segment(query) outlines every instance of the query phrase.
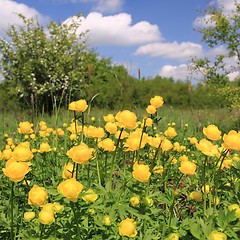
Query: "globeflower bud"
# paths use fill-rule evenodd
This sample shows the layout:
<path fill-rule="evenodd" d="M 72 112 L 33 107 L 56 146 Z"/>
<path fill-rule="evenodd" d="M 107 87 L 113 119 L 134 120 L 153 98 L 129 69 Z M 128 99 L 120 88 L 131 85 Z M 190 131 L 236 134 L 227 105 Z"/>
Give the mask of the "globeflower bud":
<path fill-rule="evenodd" d="M 112 224 L 112 220 L 110 216 L 109 215 L 105 215 L 105 217 L 104 215 L 102 221 L 103 225 L 108 226 L 110 226 Z"/>
<path fill-rule="evenodd" d="M 191 192 L 189 196 L 190 196 L 190 198 L 198 202 L 201 202 L 202 200 L 202 193 L 200 192 L 195 191 Z"/>
<path fill-rule="evenodd" d="M 121 221 L 119 225 L 119 234 L 122 236 L 126 236 L 132 238 L 136 236 L 137 235 L 136 224 L 133 219 L 127 218 L 126 219 Z"/>
<path fill-rule="evenodd" d="M 209 185 L 205 185 L 205 188 L 203 185 L 201 189 L 204 194 L 205 190 L 207 195 L 210 191 L 210 186 Z"/>
<path fill-rule="evenodd" d="M 153 206 L 154 202 L 153 199 L 149 198 L 150 197 L 145 197 L 143 200 L 143 204 L 148 207 L 149 207 Z"/>
<path fill-rule="evenodd" d="M 35 212 L 25 212 L 24 215 L 24 221 L 26 222 L 30 222 L 34 217 L 35 219 Z"/>
<path fill-rule="evenodd" d="M 216 231 L 215 229 L 214 231 L 212 231 L 208 237 L 208 240 L 227 240 L 227 237 L 224 233 Z"/>
<path fill-rule="evenodd" d="M 140 206 L 140 196 L 134 196 L 130 198 L 130 203 L 133 207 L 137 207 Z"/>
<path fill-rule="evenodd" d="M 175 233 L 171 233 L 166 239 L 167 240 L 179 240 L 179 234 Z"/>

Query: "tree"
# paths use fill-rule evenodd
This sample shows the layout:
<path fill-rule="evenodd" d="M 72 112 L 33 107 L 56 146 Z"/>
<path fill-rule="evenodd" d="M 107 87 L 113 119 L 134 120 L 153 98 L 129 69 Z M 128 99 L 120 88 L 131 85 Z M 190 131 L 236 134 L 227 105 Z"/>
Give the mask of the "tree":
<path fill-rule="evenodd" d="M 192 60 L 193 64 L 191 66 L 193 71 L 199 71 L 203 73 L 204 81 L 212 83 L 216 83 L 225 85 L 228 82 L 226 77 L 229 73 L 239 69 L 240 65 L 240 31 L 239 33 L 240 25 L 240 4 L 235 0 L 235 10 L 228 14 L 224 13 L 224 8 L 218 8 L 210 7 L 208 11 L 206 11 L 206 18 L 202 19 L 204 27 L 200 27 L 198 30 L 202 35 L 202 41 L 208 45 L 208 47 L 212 48 L 222 46 L 227 50 L 224 53 L 216 55 L 215 60 L 211 62 L 210 58 L 198 59 L 197 58 Z M 225 60 L 228 58 L 234 59 L 235 63 L 231 68 L 227 68 Z"/>
<path fill-rule="evenodd" d="M 218 8 L 210 7 L 206 14 L 207 17 L 203 20 L 205 24 L 204 27 L 198 29 L 202 36 L 202 41 L 212 48 L 221 46 L 225 49 L 224 53 L 216 55 L 214 60 L 210 60 L 209 58 L 199 59 L 198 58 L 192 59 L 192 63 L 190 69 L 193 71 L 197 71 L 202 73 L 204 82 L 211 86 L 221 97 L 225 98 L 231 107 L 240 107 L 239 102 L 240 91 L 240 87 L 234 82 L 230 82 L 228 77 L 230 73 L 235 72 L 239 72 L 240 68 L 240 21 L 240 5 L 237 0 L 234 2 L 235 10 L 230 13 L 226 14 L 223 8 Z M 231 67 L 227 66 L 226 62 L 229 61 L 230 58 L 232 62 Z M 236 82 L 239 80 L 235 80 Z"/>
<path fill-rule="evenodd" d="M 77 30 L 81 23 L 79 15 L 69 24 L 50 22 L 45 30 L 40 24 L 37 19 L 26 19 L 23 15 L 19 15 L 23 22 L 23 25 L 12 25 L 6 33 L 7 39 L 0 38 L 0 51 L 1 55 L 0 62 L 0 70 L 4 78 L 2 86 L 8 93 L 8 97 L 16 97 L 23 106 L 31 106 L 34 111 L 43 111 L 51 112 L 55 106 L 61 106 L 64 100 L 69 101 L 70 97 L 80 93 L 84 94 L 84 90 L 86 83 L 86 79 L 87 65 L 85 60 L 90 53 L 86 48 L 85 41 L 85 32 L 77 34 Z"/>

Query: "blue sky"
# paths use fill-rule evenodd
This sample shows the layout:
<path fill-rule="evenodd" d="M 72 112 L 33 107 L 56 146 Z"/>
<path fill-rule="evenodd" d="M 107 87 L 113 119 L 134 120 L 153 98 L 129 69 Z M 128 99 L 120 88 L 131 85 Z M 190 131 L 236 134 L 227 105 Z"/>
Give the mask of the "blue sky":
<path fill-rule="evenodd" d="M 208 8 L 208 3 L 218 7 L 223 5 L 225 13 L 230 13 L 234 7 L 234 0 L 213 0 L 209 1 L 203 0 L 33 0 L 0 0 L 0 36 L 4 36 L 4 32 L 10 24 L 19 23 L 19 20 L 13 12 L 21 13 L 28 17 L 38 16 L 40 23 L 44 25 L 50 21 L 63 22 L 68 21 L 77 14 L 82 13 L 82 25 L 80 31 L 89 30 L 88 41 L 89 45 L 102 55 L 111 58 L 113 63 L 125 65 L 130 75 L 137 76 L 138 68 L 140 68 L 142 77 L 149 78 L 157 76 L 172 77 L 175 79 L 185 80 L 189 78 L 188 66 L 190 58 L 195 56 L 200 57 L 212 57 L 218 53 L 226 51 L 223 46 L 219 46 L 215 49 L 209 49 L 201 43 L 201 35 L 192 29 L 200 26 L 198 19 L 205 18 L 203 11 Z M 233 77 L 239 76 L 239 72 L 235 72 L 229 77 Z M 202 77 L 200 76 L 193 76 L 194 80 Z"/>

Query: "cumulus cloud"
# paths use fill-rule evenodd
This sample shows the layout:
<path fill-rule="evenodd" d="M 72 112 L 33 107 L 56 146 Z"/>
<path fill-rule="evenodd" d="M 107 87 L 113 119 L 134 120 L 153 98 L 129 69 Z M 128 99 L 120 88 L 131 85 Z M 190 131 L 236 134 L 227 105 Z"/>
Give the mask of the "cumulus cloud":
<path fill-rule="evenodd" d="M 239 4 L 239 0 L 217 0 L 217 6 L 222 9 L 223 9 L 223 13 L 226 14 L 231 14 L 231 13 L 236 11 L 236 7 L 235 2 L 238 2 Z"/>
<path fill-rule="evenodd" d="M 0 3 L 0 14 L 1 18 L 0 25 L 0 35 L 3 35 L 11 24 L 21 24 L 23 21 L 19 18 L 17 14 L 21 13 L 22 14 L 27 18 L 38 17 L 38 21 L 43 24 L 50 20 L 46 17 L 42 15 L 36 10 L 33 8 L 27 6 L 27 5 L 10 0 L 1 0 Z"/>
<path fill-rule="evenodd" d="M 168 78 L 172 78 L 178 80 L 182 80 L 184 81 L 189 78 L 189 74 L 190 74 L 187 64 L 182 64 L 177 66 L 171 65 L 165 65 L 160 69 L 159 74 L 160 76 Z"/>
<path fill-rule="evenodd" d="M 137 45 L 144 44 L 155 41 L 161 41 L 161 35 L 159 29 L 157 25 L 153 25 L 146 21 L 142 21 L 132 25 L 132 20 L 131 15 L 126 13 L 122 13 L 114 15 L 104 16 L 98 12 L 90 12 L 86 17 L 82 17 L 82 24 L 79 29 L 79 31 L 84 31 L 89 30 L 88 39 L 89 43 L 95 45 L 110 45 L 114 46 L 118 45 L 123 46 Z M 74 17 L 66 20 L 65 23 L 71 22 L 74 18 Z"/>
<path fill-rule="evenodd" d="M 103 13 L 113 13 L 118 12 L 122 10 L 122 6 L 124 5 L 125 1 L 123 0 L 54 0 L 56 1 L 77 3 L 81 2 L 82 3 L 92 3 L 93 5 L 92 11 L 97 11 Z"/>
<path fill-rule="evenodd" d="M 97 4 L 94 8 L 94 10 L 104 13 L 108 12 L 109 13 L 117 12 L 118 11 L 122 10 L 122 6 L 124 3 L 124 1 L 122 0 L 99 0 L 98 2 L 97 0 Z"/>
<path fill-rule="evenodd" d="M 170 59 L 187 60 L 191 57 L 195 56 L 200 57 L 201 57 L 203 53 L 202 46 L 199 44 L 194 43 L 190 42 L 185 42 L 179 43 L 175 41 L 171 43 L 160 43 L 162 42 L 156 43 L 151 43 L 141 46 L 136 50 L 135 55 L 149 55 L 153 57 L 162 57 Z"/>

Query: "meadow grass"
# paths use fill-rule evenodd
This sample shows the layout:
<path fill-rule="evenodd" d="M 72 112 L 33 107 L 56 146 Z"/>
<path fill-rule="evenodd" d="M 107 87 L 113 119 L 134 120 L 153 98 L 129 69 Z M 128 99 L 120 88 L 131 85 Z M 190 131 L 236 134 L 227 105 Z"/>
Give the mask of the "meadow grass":
<path fill-rule="evenodd" d="M 1 133 L 0 150 L 2 172 L 0 176 L 1 203 L 0 214 L 0 239 L 7 239 L 109 239 L 122 240 L 130 238 L 142 239 L 185 240 L 191 239 L 206 240 L 225 239 L 239 239 L 240 233 L 239 177 L 240 159 L 238 152 L 240 148 L 239 122 L 240 116 L 239 110 L 222 109 L 214 110 L 178 109 L 167 106 L 160 107 L 156 114 L 147 113 L 145 109 L 128 109 L 134 112 L 128 111 L 90 108 L 80 105 L 83 110 L 79 110 L 74 102 L 69 105 L 70 110 L 60 110 L 51 116 L 44 114 L 34 117 L 29 112 L 2 113 L 0 129 Z M 116 129 L 106 126 L 115 119 Z M 113 119 L 102 118 L 109 113 L 113 114 Z"/>
<path fill-rule="evenodd" d="M 224 133 L 232 129 L 237 131 L 240 127 L 240 109 L 230 109 L 226 108 L 218 109 L 187 109 L 179 108 L 168 106 L 163 106 L 159 112 L 161 118 L 160 123 L 160 130 L 162 125 L 164 130 L 168 124 L 173 122 L 176 124 L 176 128 L 183 128 L 185 124 L 188 124 L 188 131 L 194 134 L 202 133 L 202 128 L 210 124 L 214 124 L 218 126 Z M 55 128 L 63 126 L 61 125 L 65 122 L 69 123 L 73 116 L 68 110 L 62 109 L 56 114 L 51 115 L 45 114 L 41 114 L 33 117 L 31 113 L 26 111 L 12 112 L 0 112 L 0 134 L 1 138 L 4 133 L 14 132 L 17 128 L 20 121 L 27 121 L 31 122 L 35 125 L 42 120 L 46 121 L 50 126 Z M 87 115 L 86 120 L 90 124 L 93 116 L 95 119 L 95 123 L 99 126 L 104 125 L 103 116 L 111 113 L 116 114 L 118 110 L 91 108 Z M 145 109 L 133 108 L 128 110 L 134 111 L 140 119 L 146 113 Z"/>

